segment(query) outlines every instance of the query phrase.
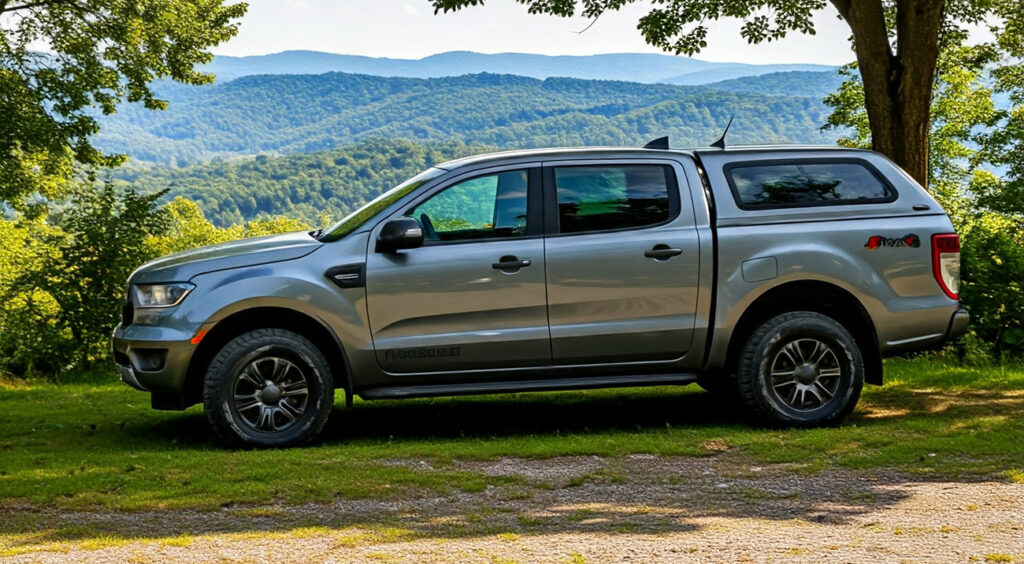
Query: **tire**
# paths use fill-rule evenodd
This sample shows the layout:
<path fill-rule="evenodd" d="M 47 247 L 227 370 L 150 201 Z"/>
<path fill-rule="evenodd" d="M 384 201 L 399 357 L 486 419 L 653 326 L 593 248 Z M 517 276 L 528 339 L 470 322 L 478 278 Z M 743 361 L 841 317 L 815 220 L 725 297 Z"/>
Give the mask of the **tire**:
<path fill-rule="evenodd" d="M 329 364 L 320 350 L 302 335 L 283 329 L 258 329 L 240 335 L 227 343 L 211 361 L 204 379 L 204 407 L 207 418 L 218 437 L 228 444 L 263 448 L 292 446 L 308 442 L 318 435 L 326 423 L 333 406 L 334 390 Z"/>
<path fill-rule="evenodd" d="M 864 361 L 855 339 L 839 322 L 819 313 L 802 311 L 777 315 L 764 323 L 747 339 L 739 363 L 737 383 L 742 401 L 755 417 L 772 425 L 796 427 L 817 427 L 837 425 L 851 413 L 859 400 L 864 380 Z"/>

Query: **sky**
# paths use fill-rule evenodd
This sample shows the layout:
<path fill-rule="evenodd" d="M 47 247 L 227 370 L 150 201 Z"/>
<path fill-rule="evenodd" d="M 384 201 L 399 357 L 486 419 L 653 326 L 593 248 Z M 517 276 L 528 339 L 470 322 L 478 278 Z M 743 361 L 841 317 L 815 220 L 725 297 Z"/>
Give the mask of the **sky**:
<path fill-rule="evenodd" d="M 456 13 L 434 14 L 429 0 L 247 0 L 250 6 L 236 37 L 212 50 L 217 54 L 238 56 L 265 54 L 298 49 L 383 57 L 418 59 L 436 53 L 459 50 L 487 53 L 514 52 L 560 55 L 584 55 L 602 53 L 658 53 L 662 51 L 646 44 L 636 27 L 638 21 L 651 4 L 642 2 L 602 16 L 586 32 L 578 33 L 592 22 L 582 18 L 565 19 L 553 16 L 528 14 L 526 7 L 511 0 L 488 0 L 484 6 L 466 8 Z M 723 20 L 710 23 L 707 48 L 695 57 L 706 60 L 753 63 L 813 63 L 842 65 L 854 58 L 848 42 L 849 30 L 830 7 L 816 17 L 817 35 L 794 34 L 782 41 L 750 46 L 739 35 L 740 22 Z"/>

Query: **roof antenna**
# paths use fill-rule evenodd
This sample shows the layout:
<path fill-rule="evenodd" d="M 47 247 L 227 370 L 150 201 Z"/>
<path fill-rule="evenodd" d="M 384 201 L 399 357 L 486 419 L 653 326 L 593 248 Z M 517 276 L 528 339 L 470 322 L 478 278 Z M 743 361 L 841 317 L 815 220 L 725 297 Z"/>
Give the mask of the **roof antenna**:
<path fill-rule="evenodd" d="M 653 140 L 649 142 L 643 146 L 644 149 L 648 149 L 669 150 L 669 136 L 664 136 Z"/>
<path fill-rule="evenodd" d="M 731 116 L 729 121 L 721 137 L 716 141 L 711 144 L 711 147 L 722 149 L 726 147 L 725 139 L 729 129 L 733 121 L 734 116 Z"/>

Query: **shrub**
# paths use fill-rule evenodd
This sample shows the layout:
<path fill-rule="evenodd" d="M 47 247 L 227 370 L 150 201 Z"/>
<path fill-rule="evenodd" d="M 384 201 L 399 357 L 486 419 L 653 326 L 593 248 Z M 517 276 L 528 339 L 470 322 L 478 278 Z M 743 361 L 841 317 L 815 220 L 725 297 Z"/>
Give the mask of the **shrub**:
<path fill-rule="evenodd" d="M 196 203 L 179 198 L 161 207 L 155 203 L 164 193 L 141 195 L 130 188 L 119 192 L 110 182 L 97 189 L 91 183 L 79 187 L 69 201 L 51 208 L 48 217 L 0 222 L 0 369 L 19 376 L 43 376 L 56 380 L 103 362 L 109 362 L 109 335 L 119 320 L 129 274 L 138 266 L 161 255 L 250 236 L 257 236 L 305 229 L 300 222 L 279 217 L 252 221 L 243 226 L 219 228 L 209 223 Z"/>
<path fill-rule="evenodd" d="M 970 312 L 972 318 L 969 335 L 959 346 L 963 356 L 984 346 L 997 360 L 1007 356 L 1024 357 L 1024 222 L 1012 216 L 985 211 L 977 214 L 962 222 L 959 228 L 962 242 L 961 265 L 962 278 L 961 301 Z"/>

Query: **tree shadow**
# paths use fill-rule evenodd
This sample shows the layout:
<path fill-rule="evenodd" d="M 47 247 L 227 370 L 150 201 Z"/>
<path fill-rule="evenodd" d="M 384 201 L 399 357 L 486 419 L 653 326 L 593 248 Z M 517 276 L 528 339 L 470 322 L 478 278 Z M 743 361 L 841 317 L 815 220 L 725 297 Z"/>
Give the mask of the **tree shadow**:
<path fill-rule="evenodd" d="M 849 472 L 827 471 L 811 476 L 766 469 L 757 475 L 736 475 L 722 470 L 716 457 L 635 457 L 620 461 L 557 487 L 533 487 L 514 483 L 481 491 L 395 501 L 343 500 L 317 504 L 289 505 L 228 506 L 216 511 L 180 510 L 154 510 L 125 513 L 112 511 L 61 511 L 39 508 L 27 515 L 14 508 L 0 508 L 0 534 L 12 535 L 5 549 L 102 538 L 116 545 L 118 541 L 173 539 L 180 536 L 242 534 L 329 535 L 337 547 L 418 539 L 466 539 L 504 534 L 531 535 L 583 534 L 630 535 L 655 535 L 692 532 L 706 528 L 708 518 L 731 518 L 781 522 L 793 520 L 827 524 L 848 524 L 866 514 L 893 506 L 911 497 L 913 484 L 895 475 L 859 476 Z M 589 457 L 564 457 L 545 461 L 554 471 L 572 470 Z"/>

